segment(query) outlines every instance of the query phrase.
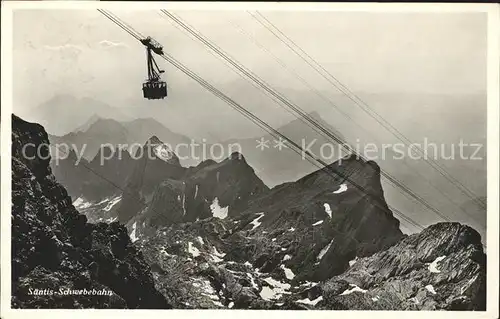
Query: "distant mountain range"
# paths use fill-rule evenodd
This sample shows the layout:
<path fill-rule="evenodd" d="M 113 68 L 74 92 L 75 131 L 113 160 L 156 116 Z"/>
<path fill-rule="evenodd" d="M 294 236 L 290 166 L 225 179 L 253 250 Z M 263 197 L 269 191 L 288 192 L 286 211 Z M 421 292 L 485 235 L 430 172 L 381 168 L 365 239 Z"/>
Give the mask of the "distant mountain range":
<path fill-rule="evenodd" d="M 76 131 L 81 127 L 83 127 L 97 118 L 110 119 L 121 121 L 131 120 L 132 118 L 126 113 L 126 109 L 119 109 L 108 105 L 102 102 L 88 97 L 82 98 L 77 98 L 71 95 L 57 95 L 30 111 L 27 117 L 36 119 L 40 124 L 50 128 L 49 132 L 56 135 L 64 135 L 68 133 Z"/>
<path fill-rule="evenodd" d="M 161 124 L 152 118 L 138 119 L 126 122 L 121 122 L 111 119 L 105 119 L 93 116 L 90 121 L 79 127 L 78 131 L 61 136 L 51 135 L 49 137 L 51 144 L 64 144 L 72 146 L 78 151 L 83 153 L 84 158 L 90 161 L 94 159 L 103 146 L 116 147 L 123 145 L 132 153 L 152 136 L 156 136 L 174 146 L 178 144 L 190 144 L 191 139 L 187 137 L 173 132 L 166 128 Z M 185 162 L 189 164 L 195 162 L 188 158 Z"/>
<path fill-rule="evenodd" d="M 147 118 L 121 122 L 110 119 L 104 119 L 94 116 L 77 131 L 61 136 L 49 135 L 52 144 L 63 143 L 75 146 L 80 152 L 85 144 L 84 156 L 94 169 L 110 179 L 115 180 L 116 176 L 121 176 L 116 182 L 123 186 L 130 173 L 129 169 L 135 165 L 130 157 L 152 137 L 156 137 L 173 148 L 181 144 L 191 145 L 192 141 L 189 137 L 173 132 L 153 118 Z M 207 160 L 213 160 L 212 155 L 217 156 L 216 161 L 222 161 L 236 151 L 244 155 L 246 161 L 254 169 L 257 176 L 269 187 L 296 180 L 318 169 L 318 164 L 313 163 L 285 146 L 280 148 L 277 139 L 269 135 L 263 135 L 259 137 L 243 139 L 230 139 L 220 142 L 218 147 L 214 147 L 214 155 L 209 152 L 214 144 L 196 142 L 198 146 L 192 155 L 188 147 L 179 148 L 180 154 L 175 154 L 183 167 L 196 166 Z M 472 204 L 462 205 L 470 199 L 447 181 L 439 170 L 435 170 L 424 161 L 416 161 L 407 156 L 402 159 L 395 159 L 395 153 L 388 149 L 384 158 L 377 161 L 382 169 L 420 195 L 445 214 L 477 227 L 481 234 L 485 235 L 485 210 Z M 302 119 L 297 119 L 278 128 L 279 132 L 305 147 L 312 145 L 309 150 L 327 163 L 332 163 L 340 157 L 338 144 L 326 138 Z M 429 220 L 438 221 L 440 217 L 424 207 L 385 179 L 381 179 L 389 203 L 400 210 L 408 212 L 424 223 Z M 472 185 L 479 196 L 485 188 L 485 181 L 481 181 L 485 168 L 481 161 L 471 161 L 456 159 L 452 161 L 438 161 L 439 165 L 444 165 L 451 174 L 460 180 L 468 180 L 467 184 Z M 84 168 L 76 169 L 73 178 L 68 170 L 74 167 L 75 157 L 69 160 L 73 164 L 61 163 L 56 167 L 52 164 L 55 174 L 69 190 L 80 189 L 72 195 L 77 197 L 84 195 L 90 198 L 107 196 L 108 192 L 97 191 L 94 195 L 81 192 L 81 186 L 84 180 L 78 170 L 89 171 Z M 115 147 L 120 144 L 135 145 L 125 156 L 121 164 L 119 154 L 115 154 L 115 158 L 103 161 L 102 165 L 99 164 L 101 155 L 106 153 L 100 150 L 103 145 Z M 308 115 L 326 129 L 342 140 L 346 139 L 341 133 L 324 121 L 318 113 L 313 112 Z M 84 188 L 98 190 L 109 187 L 106 182 L 102 187 L 95 186 L 104 182 L 96 180 L 92 187 Z M 265 147 L 259 148 L 260 141 L 265 141 Z"/>

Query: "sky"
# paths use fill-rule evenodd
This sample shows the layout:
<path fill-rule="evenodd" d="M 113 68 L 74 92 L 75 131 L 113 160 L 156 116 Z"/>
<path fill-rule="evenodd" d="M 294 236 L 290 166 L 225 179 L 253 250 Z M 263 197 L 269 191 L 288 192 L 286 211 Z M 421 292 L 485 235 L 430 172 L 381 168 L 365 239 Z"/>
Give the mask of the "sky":
<path fill-rule="evenodd" d="M 310 56 L 351 90 L 360 94 L 383 116 L 410 135 L 442 136 L 456 130 L 456 124 L 471 119 L 479 124 L 466 129 L 485 134 L 487 25 L 486 15 L 482 13 L 434 13 L 283 11 L 263 11 L 262 15 Z M 78 98 L 90 98 L 117 108 L 134 109 L 132 117 L 154 117 L 171 129 L 194 138 L 205 137 L 209 131 L 213 136 L 232 137 L 258 136 L 261 130 L 163 59 L 157 58 L 169 88 L 169 97 L 160 101 L 149 101 L 142 98 L 141 85 L 146 77 L 145 49 L 138 41 L 95 10 L 40 9 L 36 10 L 19 10 L 14 13 L 14 111 L 32 121 L 54 116 L 53 112 L 36 113 L 38 106 L 62 94 Z M 316 111 L 348 137 L 352 126 L 342 114 L 347 114 L 372 131 L 383 131 L 378 123 L 366 116 L 326 80 L 267 29 L 248 11 L 207 11 L 185 10 L 174 13 L 267 83 L 306 111 Z M 247 81 L 201 43 L 189 36 L 167 17 L 158 11 L 115 11 L 114 14 L 142 34 L 151 36 L 163 44 L 165 51 L 255 114 L 272 125 L 282 125 L 294 119 L 292 115 Z M 74 117 L 86 117 L 75 103 Z M 342 108 L 341 112 L 334 111 L 334 106 Z M 437 94 L 448 98 L 434 98 Z M 46 127 L 49 132 L 57 128 Z M 464 133 L 460 129 L 455 135 Z"/>
<path fill-rule="evenodd" d="M 351 89 L 355 91 L 375 93 L 404 93 L 473 94 L 486 92 L 486 17 L 479 13 L 380 13 L 344 12 L 263 12 L 269 20 Z M 128 101 L 136 101 L 140 86 L 146 75 L 144 50 L 136 40 L 94 10 L 21 10 L 14 14 L 15 90 L 14 94 L 16 107 L 24 110 L 37 106 L 55 95 L 63 93 L 79 96 L 90 96 L 117 107 L 128 106 Z M 318 89 L 331 90 L 331 86 L 245 11 L 191 11 L 174 12 L 254 72 L 273 85 L 290 89 L 305 90 L 304 85 L 288 73 L 265 51 L 256 46 L 248 36 L 240 32 L 240 27 Z M 198 42 L 194 41 L 172 25 L 168 18 L 155 11 L 113 12 L 142 34 L 152 36 L 164 45 L 165 50 L 220 88 L 233 94 L 243 89 L 232 83 L 242 79 L 211 54 Z M 172 91 L 176 94 L 201 95 L 201 88 L 164 61 L 160 61 Z"/>

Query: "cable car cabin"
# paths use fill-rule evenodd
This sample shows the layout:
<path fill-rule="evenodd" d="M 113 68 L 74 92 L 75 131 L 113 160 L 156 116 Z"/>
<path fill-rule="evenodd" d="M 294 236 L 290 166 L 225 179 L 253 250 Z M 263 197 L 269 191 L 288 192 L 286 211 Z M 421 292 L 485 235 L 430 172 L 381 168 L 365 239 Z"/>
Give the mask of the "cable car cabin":
<path fill-rule="evenodd" d="M 145 98 L 150 99 L 163 99 L 168 96 L 167 95 L 167 87 L 166 82 L 162 81 L 148 81 L 143 83 L 143 89 L 142 87 L 144 99 Z"/>
<path fill-rule="evenodd" d="M 160 75 L 165 72 L 159 68 L 153 56 L 153 52 L 161 56 L 163 55 L 163 48 L 160 44 L 150 37 L 139 40 L 146 46 L 147 64 L 148 76 L 146 82 L 143 83 L 143 97 L 150 100 L 155 99 L 164 99 L 167 95 L 167 86 L 166 82 L 160 80 Z"/>

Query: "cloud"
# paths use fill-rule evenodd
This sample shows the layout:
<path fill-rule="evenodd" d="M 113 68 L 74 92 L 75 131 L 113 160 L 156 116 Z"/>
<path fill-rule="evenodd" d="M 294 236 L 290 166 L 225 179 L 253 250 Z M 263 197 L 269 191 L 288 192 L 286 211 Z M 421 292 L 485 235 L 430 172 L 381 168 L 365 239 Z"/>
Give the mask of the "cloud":
<path fill-rule="evenodd" d="M 105 48 L 125 47 L 129 47 L 126 44 L 118 42 L 115 42 L 107 40 L 103 40 L 99 42 L 99 46 L 100 45 Z"/>

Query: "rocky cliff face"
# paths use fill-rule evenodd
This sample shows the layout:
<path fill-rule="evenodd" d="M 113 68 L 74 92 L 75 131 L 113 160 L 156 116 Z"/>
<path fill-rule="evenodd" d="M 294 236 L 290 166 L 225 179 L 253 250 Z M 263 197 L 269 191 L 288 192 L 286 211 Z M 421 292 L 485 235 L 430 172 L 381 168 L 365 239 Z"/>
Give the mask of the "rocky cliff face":
<path fill-rule="evenodd" d="M 479 233 L 471 228 L 457 223 L 438 223 L 427 228 L 420 233 L 409 236 L 392 247 L 367 258 L 358 259 L 346 272 L 329 280 L 320 286 L 321 292 L 317 296 L 323 296 L 323 300 L 319 307 L 325 309 L 391 309 L 414 310 L 486 310 L 486 255 L 484 254 Z"/>
<path fill-rule="evenodd" d="M 117 223 L 103 224 L 90 224 L 86 222 L 86 217 L 78 213 L 64 187 L 57 183 L 51 172 L 47 134 L 40 125 L 26 122 L 13 115 L 12 125 L 12 308 L 169 308 L 170 304 L 155 288 L 149 269 L 140 252 L 132 245 L 125 228 Z M 68 295 L 67 291 L 85 291 L 101 291 L 105 294 L 93 294 Z"/>
<path fill-rule="evenodd" d="M 164 196 L 157 199 L 159 208 L 161 203 L 170 210 L 165 216 L 179 216 L 178 220 L 149 231 L 143 220 L 138 220 L 128 228 L 155 271 L 155 279 L 159 287 L 169 282 L 175 282 L 173 289 L 161 289 L 176 301 L 175 307 L 185 308 L 296 309 L 307 309 L 308 291 L 319 291 L 318 284 L 348 269 L 351 261 L 358 256 L 368 256 L 394 245 L 404 237 L 398 227 L 399 224 L 385 204 L 377 165 L 371 162 L 364 162 L 354 158 L 349 158 L 294 182 L 279 186 L 271 190 L 263 189 L 248 201 L 246 206 L 223 218 L 219 216 L 201 216 L 195 220 L 181 220 L 182 204 L 166 200 L 175 198 L 176 192 L 163 192 Z M 205 175 L 218 163 L 207 163 L 192 176 Z M 164 185 L 171 191 L 177 186 L 170 181 Z M 221 179 L 209 185 L 209 190 L 216 189 Z M 354 184 L 366 191 L 362 193 Z M 235 158 L 226 160 L 227 165 Z M 198 191 L 201 197 L 206 193 Z M 238 189 L 233 186 L 228 189 Z"/>
<path fill-rule="evenodd" d="M 121 194 L 121 189 L 125 187 L 127 181 L 130 174 L 137 160 L 131 156 L 127 149 L 121 149 L 117 146 L 104 146 L 100 148 L 95 157 L 89 162 L 84 158 L 80 158 L 74 150 L 67 151 L 62 148 L 58 149 L 51 144 L 51 149 L 53 156 L 50 164 L 52 172 L 56 178 L 67 190 L 71 197 L 76 199 L 80 198 L 80 201 L 93 202 L 99 202 L 117 194 Z"/>
<path fill-rule="evenodd" d="M 87 160 L 83 159 L 78 163 L 78 156 L 74 150 L 69 150 L 67 153 L 65 149 L 59 149 L 55 147 L 51 147 L 51 160 L 50 164 L 51 170 L 57 181 L 64 185 L 70 196 L 77 198 L 82 195 L 87 185 L 91 185 L 95 184 L 95 176 L 93 176 L 91 171 L 87 170 L 90 164 Z"/>
<path fill-rule="evenodd" d="M 150 232 L 161 227 L 170 225 L 174 223 L 191 222 L 212 217 L 223 219 L 238 215 L 248 207 L 248 203 L 269 190 L 255 174 L 252 168 L 247 164 L 243 155 L 234 152 L 230 157 L 220 163 L 210 160 L 202 162 L 197 166 L 186 169 L 183 178 L 166 178 L 159 184 L 146 207 L 141 213 L 136 214 L 128 223 L 128 228 L 138 236 L 145 232 Z"/>
<path fill-rule="evenodd" d="M 428 227 L 421 233 L 402 238 L 399 242 L 389 248 L 366 257 L 345 258 L 334 254 L 338 248 L 331 245 L 322 248 L 319 254 L 315 253 L 316 243 L 297 240 L 301 246 L 293 242 L 293 234 L 298 237 L 304 236 L 304 232 L 293 228 L 284 229 L 266 228 L 259 233 L 240 230 L 246 224 L 257 229 L 265 226 L 253 220 L 222 220 L 215 217 L 193 222 L 174 224 L 142 237 L 137 243 L 141 248 L 147 261 L 151 266 L 158 289 L 173 302 L 174 308 L 249 309 L 314 309 L 337 310 L 485 310 L 485 258 L 477 232 L 469 227 L 454 223 L 442 223 Z M 326 260 L 322 271 L 327 272 L 347 264 L 347 270 L 336 271 L 338 275 L 328 278 L 308 276 L 319 260 Z M 274 236 L 281 231 L 292 235 L 280 243 Z M 298 262 L 309 250 L 311 258 L 302 263 Z"/>
<path fill-rule="evenodd" d="M 170 178 L 175 179 L 179 179 L 185 174 L 186 168 L 182 167 L 177 156 L 168 145 L 165 144 L 154 135 L 144 144 L 142 148 L 137 149 L 134 155 L 137 159 L 124 187 L 122 199 L 117 207 L 117 213 L 118 219 L 121 223 L 125 224 L 133 217 L 146 208 L 152 197 L 155 190 L 161 182 Z"/>
<path fill-rule="evenodd" d="M 173 300 L 175 308 L 295 309 L 315 309 L 456 310 L 485 310 L 485 259 L 479 234 L 472 228 L 455 223 L 443 223 L 430 226 L 419 234 L 404 236 L 399 229 L 399 223 L 385 203 L 377 164 L 350 157 L 292 183 L 288 183 L 263 192 L 238 213 L 223 219 L 211 216 L 194 221 L 177 221 L 150 231 L 136 223 L 129 229 L 152 267 L 157 285 L 164 294 Z M 183 207 L 167 204 L 173 215 Z"/>

